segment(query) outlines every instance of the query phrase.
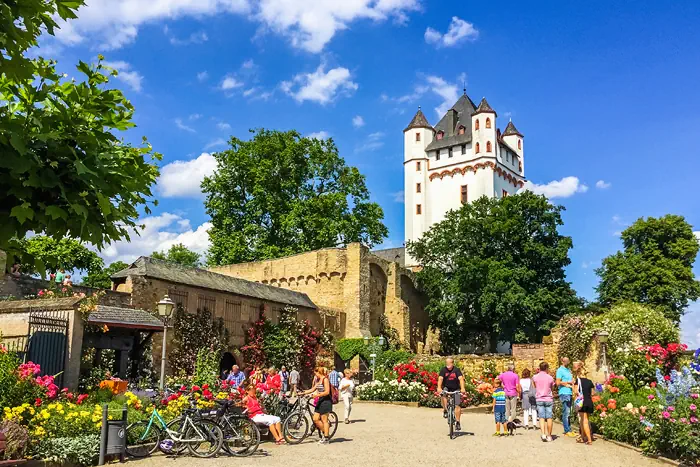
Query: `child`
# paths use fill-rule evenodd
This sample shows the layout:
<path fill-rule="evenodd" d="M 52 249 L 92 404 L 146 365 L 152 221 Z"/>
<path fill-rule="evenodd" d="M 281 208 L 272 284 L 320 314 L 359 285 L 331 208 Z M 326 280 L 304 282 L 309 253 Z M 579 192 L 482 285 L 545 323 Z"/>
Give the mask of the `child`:
<path fill-rule="evenodd" d="M 496 427 L 496 431 L 493 436 L 502 436 L 506 435 L 506 397 L 505 392 L 502 386 L 502 382 L 497 378 L 494 382 L 494 391 L 492 396 L 493 400 L 493 410 L 495 418 Z M 501 432 L 501 426 L 503 426 L 503 432 Z"/>
<path fill-rule="evenodd" d="M 66 274 L 62 284 L 64 287 L 68 287 L 72 286 L 72 281 L 71 276 L 70 274 Z"/>
<path fill-rule="evenodd" d="M 285 444 L 285 441 L 281 434 L 281 419 L 276 416 L 264 414 L 256 395 L 256 388 L 254 384 L 249 384 L 246 391 L 246 395 L 243 399 L 243 404 L 247 407 L 249 417 L 254 423 L 268 426 L 270 432 L 273 436 L 277 445 Z"/>

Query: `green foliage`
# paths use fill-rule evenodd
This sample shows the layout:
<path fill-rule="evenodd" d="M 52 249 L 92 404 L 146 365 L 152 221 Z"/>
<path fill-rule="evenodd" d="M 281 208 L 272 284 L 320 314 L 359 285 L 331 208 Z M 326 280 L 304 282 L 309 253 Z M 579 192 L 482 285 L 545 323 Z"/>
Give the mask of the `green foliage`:
<path fill-rule="evenodd" d="M 183 243 L 172 245 L 167 252 L 161 251 L 162 252 L 154 251 L 151 256 L 154 258 L 171 262 L 191 267 L 201 267 L 200 254 L 188 249 Z"/>
<path fill-rule="evenodd" d="M 79 241 L 68 238 L 62 238 L 58 240 L 48 237 L 39 235 L 24 239 L 21 243 L 21 247 L 25 256 L 31 257 L 40 262 L 50 272 L 54 273 L 60 269 L 64 269 L 69 273 L 75 269 L 88 271 L 89 274 L 95 274 L 101 272 L 103 265 L 103 260 L 94 252 L 90 250 Z M 25 270 L 26 273 L 31 273 L 38 272 L 30 267 Z"/>
<path fill-rule="evenodd" d="M 383 368 L 390 370 L 400 363 L 406 363 L 414 359 L 415 359 L 415 354 L 407 350 L 400 349 L 398 350 L 386 350 L 377 354 L 376 361 L 376 366 L 379 368 Z"/>
<path fill-rule="evenodd" d="M 6 446 L 4 452 L 0 454 L 0 460 L 17 459 L 23 458 L 29 439 L 27 428 L 11 420 L 8 420 L 0 422 L 0 433 L 4 433 L 6 441 Z"/>
<path fill-rule="evenodd" d="M 193 384 L 200 386 L 207 384 L 214 388 L 218 380 L 219 372 L 219 366 L 220 354 L 214 352 L 209 348 L 202 348 L 197 353 L 194 376 L 193 380 Z"/>
<path fill-rule="evenodd" d="M 499 199 L 483 197 L 447 214 L 443 221 L 434 225 L 420 240 L 407 245 L 408 251 L 424 267 L 418 274 L 419 281 L 430 300 L 426 308 L 433 326 L 439 329 L 444 352 L 454 352 L 461 343 L 481 341 L 489 336 L 493 351 L 498 340 L 514 341 L 516 337 L 526 342 L 536 342 L 553 327 L 561 316 L 580 303 L 566 278 L 564 269 L 570 262 L 568 255 L 573 240 L 557 232 L 562 223 L 561 213 L 564 207 L 551 205 L 546 197 L 524 192 L 519 194 Z"/>
<path fill-rule="evenodd" d="M 381 242 L 389 233 L 383 222 L 383 211 L 377 203 L 370 202 L 364 176 L 356 168 L 347 166 L 332 139 L 320 140 L 303 137 L 296 131 L 283 132 L 261 129 L 253 132 L 252 140 L 246 141 L 234 137 L 230 138 L 230 149 L 214 154 L 218 164 L 217 172 L 203 180 L 202 189 L 206 196 L 205 206 L 214 226 L 209 231 L 211 243 L 208 255 L 208 263 L 213 265 L 230 264 L 279 257 L 326 247 L 334 247 L 359 241 L 370 246 Z"/>
<path fill-rule="evenodd" d="M 625 353 L 617 357 L 616 368 L 618 372 L 624 375 L 631 386 L 633 391 L 636 392 L 656 379 L 655 372 L 657 367 L 655 363 L 648 361 L 644 352 L 636 351 L 632 351 L 625 355 Z"/>
<path fill-rule="evenodd" d="M 63 464 L 94 465 L 97 460 L 99 452 L 99 434 L 90 434 L 73 437 L 47 438 L 43 439 L 32 448 L 32 453 L 43 460 Z"/>
<path fill-rule="evenodd" d="M 362 355 L 363 351 L 364 351 L 366 346 L 363 338 L 342 338 L 336 341 L 335 350 L 343 361 L 349 361 L 357 355 Z"/>
<path fill-rule="evenodd" d="M 668 215 L 659 218 L 641 218 L 622 232 L 624 250 L 604 259 L 601 268 L 595 270 L 601 280 L 597 288 L 600 302 L 605 306 L 620 301 L 631 301 L 646 304 L 660 308 L 667 317 L 678 323 L 690 301 L 697 300 L 700 296 L 700 283 L 696 280 L 692 269 L 700 247 L 691 227 L 682 216 Z"/>
<path fill-rule="evenodd" d="M 175 310 L 173 323 L 174 333 L 173 346 L 169 356 L 170 366 L 188 375 L 193 375 L 195 371 L 198 352 L 202 349 L 206 349 L 218 359 L 224 350 L 228 347 L 229 337 L 229 331 L 226 329 L 222 318 L 214 318 L 209 310 L 199 310 L 195 313 L 188 313 L 181 306 Z"/>
<path fill-rule="evenodd" d="M 42 269 L 43 265 L 21 249 L 21 240 L 30 232 L 56 239 L 71 238 L 90 243 L 100 248 L 113 241 L 129 238 L 129 230 L 138 228 L 137 221 L 141 212 L 150 213 L 147 203 L 159 172 L 155 164 L 144 159 L 161 159 L 145 140 L 141 146 L 131 146 L 112 133 L 133 127 L 133 106 L 119 90 L 110 88 L 108 75 L 116 76 L 117 72 L 104 65 L 101 56 L 94 66 L 80 61 L 76 69 L 82 76 L 76 81 L 65 78 L 55 67 L 55 63 L 40 58 L 29 61 L 31 76 L 15 77 L 4 72 L 0 76 L 0 100 L 5 110 L 0 112 L 0 204 L 0 248 L 30 268 Z M 81 2 L 30 1 L 21 3 L 54 5 L 66 15 Z M 21 45 L 0 42 L 0 56 Z M 8 7 L 5 3 L 0 8 L 0 21 L 7 22 Z M 35 18 L 24 18 L 36 25 Z M 46 11 L 43 5 L 38 11 Z"/>
<path fill-rule="evenodd" d="M 86 277 L 83 278 L 82 285 L 92 287 L 106 289 L 110 289 L 112 284 L 111 280 L 111 276 L 117 272 L 129 267 L 129 264 L 119 261 L 115 261 L 105 268 L 93 271 L 89 271 Z"/>
<path fill-rule="evenodd" d="M 644 440 L 648 437 L 648 432 L 645 431 L 645 426 L 639 421 L 639 416 L 624 410 L 615 410 L 608 413 L 601 427 L 600 432 L 607 438 L 626 443 L 636 446 L 640 446 Z"/>
<path fill-rule="evenodd" d="M 697 400 L 686 399 L 675 402 L 670 418 L 660 417 L 654 421 L 654 427 L 648 432 L 648 437 L 642 444 L 642 448 L 645 453 L 651 455 L 663 455 L 668 458 L 681 460 L 681 465 L 697 465 L 700 459 L 700 423 L 697 419 L 700 415 L 698 409 L 690 410 L 691 403 L 697 405 Z"/>
<path fill-rule="evenodd" d="M 0 408 L 14 405 L 13 394 L 14 388 L 17 382 L 15 371 L 20 363 L 15 353 L 5 351 L 0 338 Z"/>
<path fill-rule="evenodd" d="M 622 358 L 640 345 L 648 345 L 657 343 L 664 344 L 671 342 L 678 342 L 679 336 L 677 327 L 660 311 L 645 305 L 633 303 L 618 303 L 603 313 L 595 316 L 585 315 L 572 315 L 564 318 L 561 323 L 562 333 L 559 343 L 558 355 L 566 356 L 573 360 L 584 360 L 593 339 L 598 332 L 604 330 L 610 334 L 607 345 L 607 355 L 613 368 L 623 364 Z"/>

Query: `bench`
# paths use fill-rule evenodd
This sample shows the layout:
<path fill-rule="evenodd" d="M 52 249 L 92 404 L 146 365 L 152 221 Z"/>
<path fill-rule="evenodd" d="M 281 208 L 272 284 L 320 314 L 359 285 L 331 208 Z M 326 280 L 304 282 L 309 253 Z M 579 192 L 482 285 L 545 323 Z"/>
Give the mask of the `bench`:
<path fill-rule="evenodd" d="M 5 467 L 14 466 L 25 463 L 27 459 L 9 460 L 1 460 L 0 456 L 0 467 Z M 6 437 L 4 433 L 0 432 L 0 454 L 4 453 L 6 446 Z"/>

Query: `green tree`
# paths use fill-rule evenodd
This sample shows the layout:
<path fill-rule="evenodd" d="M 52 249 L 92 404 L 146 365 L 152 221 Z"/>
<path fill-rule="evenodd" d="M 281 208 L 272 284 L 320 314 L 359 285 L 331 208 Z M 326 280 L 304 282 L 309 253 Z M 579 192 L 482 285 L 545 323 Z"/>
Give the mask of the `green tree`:
<path fill-rule="evenodd" d="M 200 267 L 200 254 L 188 249 L 184 244 L 180 243 L 171 246 L 167 252 L 163 251 L 160 252 L 156 251 L 152 253 L 151 257 L 158 259 L 176 263 L 187 266 L 194 267 Z"/>
<path fill-rule="evenodd" d="M 697 300 L 700 296 L 700 284 L 695 278 L 692 268 L 700 247 L 691 227 L 681 215 L 667 215 L 660 218 L 641 218 L 622 232 L 623 250 L 604 259 L 602 265 L 596 272 L 601 279 L 597 288 L 598 300 L 605 306 L 625 300 L 651 305 L 659 308 L 670 319 L 678 323 L 690 301 Z"/>
<path fill-rule="evenodd" d="M 389 234 L 383 222 L 383 211 L 377 203 L 370 202 L 364 176 L 355 167 L 348 167 L 340 156 L 333 139 L 321 140 L 303 137 L 296 131 L 283 132 L 261 129 L 254 132 L 252 140 L 246 141 L 231 137 L 229 150 L 214 154 L 218 164 L 217 172 L 203 181 L 202 188 L 206 196 L 205 206 L 214 226 L 209 231 L 211 245 L 208 255 L 208 264 L 219 265 L 273 258 L 326 247 L 334 247 L 353 242 L 361 242 L 370 246 L 380 242 Z"/>
<path fill-rule="evenodd" d="M 105 268 L 93 271 L 89 271 L 88 275 L 82 280 L 82 285 L 91 287 L 107 289 L 111 288 L 111 277 L 113 274 L 129 267 L 129 264 L 121 261 L 115 261 Z"/>
<path fill-rule="evenodd" d="M 88 271 L 88 273 L 95 273 L 101 271 L 103 266 L 103 261 L 95 252 L 90 250 L 78 241 L 67 238 L 63 238 L 59 240 L 44 236 L 33 236 L 21 242 L 25 254 L 34 258 L 42 263 L 51 272 L 55 272 L 60 269 L 64 269 L 69 272 L 71 272 L 76 269 Z M 28 267 L 23 270 L 28 273 L 38 272 Z"/>
<path fill-rule="evenodd" d="M 99 248 L 110 242 L 129 237 L 129 229 L 136 228 L 140 209 L 149 214 L 148 198 L 152 196 L 151 187 L 158 177 L 158 167 L 144 158 L 161 159 L 144 140 L 141 146 L 129 145 L 113 133 L 133 127 L 133 107 L 120 91 L 109 87 L 109 75 L 116 76 L 117 72 L 103 65 L 101 55 L 95 66 L 80 61 L 76 68 L 82 76 L 74 80 L 57 71 L 55 62 L 41 58 L 29 59 L 23 55 L 44 29 L 49 35 L 55 31 L 54 17 L 75 18 L 75 10 L 84 3 L 79 0 L 24 0 L 4 2 L 0 6 L 0 145 L 0 247 L 14 257 L 22 253 L 21 241 L 30 231 L 57 239 L 67 237 L 89 242 Z M 24 256 L 21 262 L 33 264 L 34 258 Z M 34 264 L 40 271 L 44 265 Z"/>
<path fill-rule="evenodd" d="M 494 351 L 498 340 L 516 342 L 535 342 L 552 327 L 561 315 L 582 304 L 565 278 L 564 268 L 570 263 L 568 253 L 573 244 L 571 238 L 560 234 L 557 228 L 563 224 L 560 213 L 565 208 L 551 205 L 545 197 L 526 192 L 500 199 L 483 197 L 448 213 L 443 221 L 434 225 L 420 240 L 407 245 L 409 253 L 424 267 L 417 276 L 430 301 L 427 306 L 432 325 L 440 330 L 441 341 L 446 352 L 455 351 L 459 344 L 477 342 L 486 335 Z"/>

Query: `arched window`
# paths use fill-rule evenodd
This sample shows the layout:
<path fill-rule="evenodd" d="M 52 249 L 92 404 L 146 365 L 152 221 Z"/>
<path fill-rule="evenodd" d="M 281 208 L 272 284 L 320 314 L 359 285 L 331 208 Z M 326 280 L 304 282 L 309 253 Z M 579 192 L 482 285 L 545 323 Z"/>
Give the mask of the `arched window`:
<path fill-rule="evenodd" d="M 521 141 L 522 140 L 518 139 L 518 149 L 522 149 Z"/>
<path fill-rule="evenodd" d="M 461 124 L 458 130 L 458 134 L 461 135 L 463 135 L 465 133 L 465 129 L 463 125 L 462 127 Z"/>
<path fill-rule="evenodd" d="M 480 144 L 477 142 L 475 146 L 475 153 L 479 153 L 480 151 Z"/>
<path fill-rule="evenodd" d="M 485 127 L 488 129 L 492 128 L 491 127 L 491 122 L 490 118 L 487 118 L 486 120 Z"/>
<path fill-rule="evenodd" d="M 420 142 L 421 141 L 421 137 L 420 132 L 416 132 L 415 136 L 415 140 L 416 142 Z"/>
<path fill-rule="evenodd" d="M 444 133 L 441 131 L 437 133 L 437 140 L 439 140 L 443 139 Z"/>
<path fill-rule="evenodd" d="M 488 141 L 486 147 L 486 151 L 488 152 L 492 152 L 492 145 L 490 141 Z"/>
<path fill-rule="evenodd" d="M 479 120 L 477 118 L 475 121 L 475 130 L 479 130 L 480 126 Z"/>

